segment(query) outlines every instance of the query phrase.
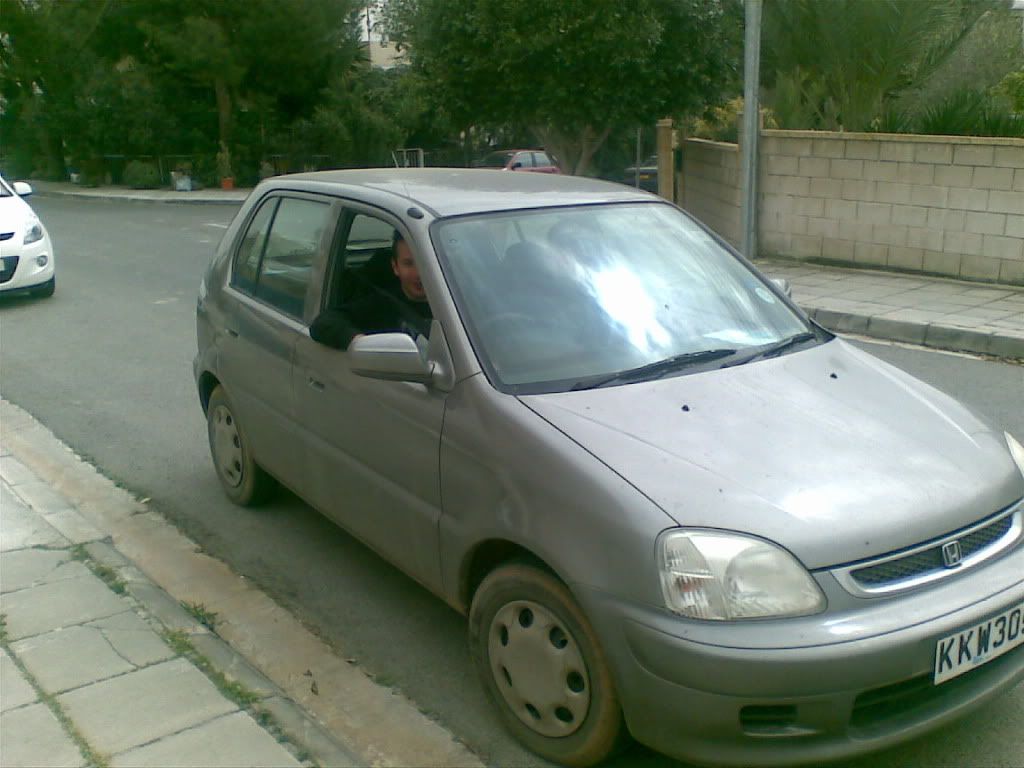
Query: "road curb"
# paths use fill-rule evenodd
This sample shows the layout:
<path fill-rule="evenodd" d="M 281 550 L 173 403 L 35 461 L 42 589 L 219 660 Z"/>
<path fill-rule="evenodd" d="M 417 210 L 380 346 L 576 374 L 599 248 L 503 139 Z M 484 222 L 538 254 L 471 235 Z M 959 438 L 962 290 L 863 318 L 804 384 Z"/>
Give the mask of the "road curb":
<path fill-rule="evenodd" d="M 237 198 L 212 197 L 204 196 L 200 193 L 178 193 L 183 196 L 177 197 L 137 194 L 121 194 L 115 195 L 82 191 L 39 189 L 33 193 L 33 196 L 46 198 L 51 197 L 76 198 L 109 202 L 148 203 L 195 205 L 219 205 L 240 207 L 244 201 L 245 197 Z M 200 197 L 183 197 L 188 194 L 196 194 Z"/>
<path fill-rule="evenodd" d="M 1024 362 L 1024 339 L 950 326 L 909 322 L 821 308 L 804 307 L 806 312 L 817 322 L 829 330 L 841 334 L 846 333 L 917 345 L 940 350 L 978 354 L 1004 358 L 1010 361 Z"/>

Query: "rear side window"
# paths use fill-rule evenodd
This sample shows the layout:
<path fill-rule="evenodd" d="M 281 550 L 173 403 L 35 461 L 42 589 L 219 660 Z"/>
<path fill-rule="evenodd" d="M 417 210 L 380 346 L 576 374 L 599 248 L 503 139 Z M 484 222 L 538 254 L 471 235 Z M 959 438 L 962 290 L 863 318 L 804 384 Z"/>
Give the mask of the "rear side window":
<path fill-rule="evenodd" d="M 544 153 L 534 153 L 533 155 L 535 163 L 537 167 L 542 167 L 553 166 L 554 164 L 549 157 L 549 156 Z"/>
<path fill-rule="evenodd" d="M 248 293 L 254 293 L 266 239 L 277 203 L 276 199 L 265 201 L 251 221 L 236 255 L 231 281 L 233 286 Z"/>
<path fill-rule="evenodd" d="M 265 247 L 255 291 L 256 296 L 296 318 L 301 318 L 306 294 L 311 278 L 313 265 L 325 229 L 328 225 L 331 210 L 329 204 L 296 198 L 283 198 L 278 206 Z"/>

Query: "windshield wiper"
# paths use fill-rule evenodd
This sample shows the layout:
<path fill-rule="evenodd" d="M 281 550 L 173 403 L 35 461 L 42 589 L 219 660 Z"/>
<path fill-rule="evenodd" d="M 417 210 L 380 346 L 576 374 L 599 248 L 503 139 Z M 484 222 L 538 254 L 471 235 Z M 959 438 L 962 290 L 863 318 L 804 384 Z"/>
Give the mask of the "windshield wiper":
<path fill-rule="evenodd" d="M 694 365 L 712 361 L 734 355 L 738 351 L 733 348 L 719 348 L 685 353 L 607 376 L 581 380 L 571 387 L 571 391 L 576 391 L 618 384 L 652 380 L 658 379 L 672 372 Z"/>
<path fill-rule="evenodd" d="M 763 347 L 754 354 L 744 359 L 742 362 L 749 362 L 753 360 L 771 358 L 779 355 L 785 351 L 800 344 L 813 340 L 817 338 L 817 334 L 810 332 L 804 332 Z"/>

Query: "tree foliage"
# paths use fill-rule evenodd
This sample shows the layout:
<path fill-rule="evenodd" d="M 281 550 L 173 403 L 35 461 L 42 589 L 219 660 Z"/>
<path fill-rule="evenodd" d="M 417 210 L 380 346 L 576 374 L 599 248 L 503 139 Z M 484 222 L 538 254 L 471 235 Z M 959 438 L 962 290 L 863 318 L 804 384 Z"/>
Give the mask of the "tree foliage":
<path fill-rule="evenodd" d="M 735 77 L 741 13 L 735 0 L 570 0 L 391 0 L 387 8 L 389 27 L 396 40 L 407 47 L 415 68 L 432 84 L 456 123 L 464 127 L 501 124 L 528 128 L 575 173 L 584 173 L 593 155 L 612 131 L 700 107 L 706 100 L 717 97 L 730 77 Z"/>
<path fill-rule="evenodd" d="M 888 121 L 900 98 L 921 90 L 933 75 L 946 64 L 983 17 L 1008 5 L 1004 0 L 931 0 L 922 3 L 897 0 L 770 0 L 765 5 L 762 72 L 770 93 L 768 100 L 781 127 L 857 131 L 871 130 Z"/>
<path fill-rule="evenodd" d="M 264 156 L 283 153 L 292 135 L 319 112 L 334 109 L 347 131 L 358 131 L 357 124 L 387 119 L 371 114 L 353 95 L 368 72 L 356 25 L 360 0 L 27 0 L 0 0 L 0 121 L 5 159 L 25 174 L 35 170 L 56 177 L 64 175 L 67 163 L 86 173 L 103 157 L 115 155 L 176 155 L 197 157 L 199 175 L 216 176 L 213 157 L 218 154 L 253 179 Z M 331 159 L 336 163 L 359 162 L 351 154 Z M 360 148 L 350 143 L 345 151 L 358 152 Z"/>

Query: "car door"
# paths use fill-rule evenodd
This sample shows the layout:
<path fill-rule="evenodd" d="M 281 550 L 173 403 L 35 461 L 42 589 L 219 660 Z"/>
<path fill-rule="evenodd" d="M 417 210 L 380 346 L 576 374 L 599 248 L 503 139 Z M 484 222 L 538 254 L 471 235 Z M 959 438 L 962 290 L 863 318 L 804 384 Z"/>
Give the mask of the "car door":
<path fill-rule="evenodd" d="M 301 444 L 296 423 L 292 369 L 295 341 L 305 329 L 315 264 L 323 261 L 324 242 L 330 241 L 331 206 L 327 201 L 309 196 L 278 194 L 268 196 L 253 213 L 236 250 L 225 293 L 223 327 L 218 347 L 218 376 L 234 406 L 238 418 L 248 438 L 255 460 L 275 477 L 292 486 L 301 476 Z"/>
<path fill-rule="evenodd" d="M 540 173 L 559 174 L 560 170 L 547 153 L 543 152 L 533 152 L 533 158 L 535 167 L 535 171 Z"/>
<path fill-rule="evenodd" d="M 445 394 L 422 384 L 376 380 L 352 374 L 347 352 L 315 342 L 306 330 L 296 341 L 294 376 L 298 412 L 305 438 L 305 494 L 319 509 L 431 589 L 441 591 L 438 544 L 438 523 L 440 515 L 439 450 Z M 347 211 L 327 268 L 321 304 L 325 310 L 337 311 L 365 279 L 372 281 L 389 278 L 389 254 L 397 220 L 375 209 L 353 205 Z"/>

